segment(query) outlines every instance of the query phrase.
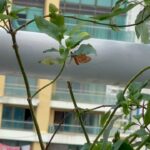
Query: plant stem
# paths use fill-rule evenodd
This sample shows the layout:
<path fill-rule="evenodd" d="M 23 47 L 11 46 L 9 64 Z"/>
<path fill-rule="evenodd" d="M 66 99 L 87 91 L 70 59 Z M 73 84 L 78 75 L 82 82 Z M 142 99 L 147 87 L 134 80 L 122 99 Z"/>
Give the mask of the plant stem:
<path fill-rule="evenodd" d="M 72 101 L 74 105 L 76 113 L 80 122 L 80 124 L 82 128 L 84 134 L 87 142 L 88 143 L 90 144 L 90 140 L 86 131 L 83 121 L 81 117 L 80 112 L 77 105 L 74 95 L 72 89 L 71 83 L 68 81 L 67 80 L 68 87 Z"/>
<path fill-rule="evenodd" d="M 131 79 L 127 84 L 124 89 L 123 93 L 124 95 L 126 91 L 132 82 L 138 78 L 141 74 L 150 69 L 150 66 L 146 66 L 148 67 L 145 67 L 141 70 L 134 76 L 133 75 L 133 79 L 132 77 Z"/>
<path fill-rule="evenodd" d="M 109 124 L 115 113 L 120 106 L 121 105 L 117 105 L 114 109 L 106 123 L 102 130 L 101 130 L 95 139 L 93 143 L 90 148 L 90 150 L 94 150 L 93 149 L 96 143 L 105 130 Z"/>
<path fill-rule="evenodd" d="M 150 140 L 150 135 L 146 138 L 145 139 L 145 140 L 140 143 L 140 145 L 135 149 L 138 150 L 139 150 L 145 145 L 148 140 Z"/>
<path fill-rule="evenodd" d="M 22 74 L 22 76 L 24 80 L 25 85 L 27 94 L 27 99 L 29 106 L 31 114 L 36 130 L 39 140 L 40 144 L 42 150 L 44 150 L 44 146 L 41 135 L 39 127 L 35 116 L 34 109 L 32 103 L 30 88 L 27 75 L 26 74 L 21 58 L 19 53 L 19 49 L 17 43 L 16 36 L 16 32 L 14 32 L 12 27 L 11 22 L 12 21 L 8 20 L 9 26 L 9 30 L 10 30 L 9 32 L 11 36 L 13 44 L 13 46 L 12 46 L 15 52 L 16 58 L 18 62 L 19 67 Z M 6 10 L 7 15 L 9 15 L 9 13 L 7 9 Z"/>
<path fill-rule="evenodd" d="M 60 76 L 63 71 L 65 66 L 65 61 L 61 69 L 55 78 L 50 82 L 42 87 L 34 93 L 31 97 L 32 99 L 34 97 L 40 92 L 44 89 L 49 86 L 57 80 Z"/>

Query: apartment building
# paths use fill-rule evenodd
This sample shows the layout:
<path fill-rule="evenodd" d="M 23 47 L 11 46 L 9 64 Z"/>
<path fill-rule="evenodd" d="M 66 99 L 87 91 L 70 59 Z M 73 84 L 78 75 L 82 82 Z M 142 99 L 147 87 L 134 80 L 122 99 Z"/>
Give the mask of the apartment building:
<path fill-rule="evenodd" d="M 74 112 L 74 108 L 67 87 L 66 81 L 60 80 L 48 87 L 41 92 L 33 99 L 33 103 L 44 143 L 47 144 L 54 131 L 61 121 L 64 120 L 57 134 L 54 138 L 51 145 L 51 150 L 78 150 L 85 141 L 79 122 Z M 34 150 L 40 150 L 40 146 L 36 135 L 32 119 L 26 99 L 26 93 L 22 77 L 20 75 L 13 74 L 5 76 L 1 74 L 0 79 L 0 128 L 0 143 L 12 146 L 21 146 L 25 145 L 30 146 Z M 15 28 L 31 19 L 36 15 L 47 15 L 49 3 L 53 3 L 66 15 L 73 15 L 83 17 L 85 18 L 95 14 L 110 12 L 112 6 L 115 2 L 115 0 L 76 0 L 33 0 L 13 0 L 12 9 L 21 8 L 25 6 L 30 8 L 19 14 L 19 19 L 13 22 L 14 29 Z M 105 104 L 115 104 L 116 100 L 116 94 L 120 87 L 116 87 L 104 84 L 88 83 L 73 81 L 73 90 L 79 107 L 84 108 L 93 108 Z M 97 38 L 117 40 L 128 41 L 134 41 L 134 36 L 133 32 L 126 32 L 126 29 L 122 29 L 118 32 L 113 31 L 109 28 L 88 23 L 83 25 L 83 30 L 88 31 L 93 37 Z M 100 115 L 110 108 L 100 108 L 91 113 L 87 113 L 83 115 L 83 120 L 86 126 L 86 130 L 90 136 L 90 139 L 94 139 L 97 133 L 100 129 L 99 123 Z M 33 94 L 38 89 L 52 80 L 52 78 L 44 79 L 44 77 L 38 78 L 31 76 L 29 81 Z M 34 23 L 31 24 L 22 30 L 38 32 L 38 30 Z M 116 21 L 121 24 L 125 24 L 127 15 L 125 14 L 120 17 L 116 17 Z M 67 25 L 69 29 L 79 22 L 76 20 L 66 19 Z"/>

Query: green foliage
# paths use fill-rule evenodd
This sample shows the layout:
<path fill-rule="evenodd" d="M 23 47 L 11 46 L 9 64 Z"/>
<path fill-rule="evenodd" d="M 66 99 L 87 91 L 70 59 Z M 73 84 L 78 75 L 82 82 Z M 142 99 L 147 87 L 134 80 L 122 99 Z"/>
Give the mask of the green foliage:
<path fill-rule="evenodd" d="M 144 117 L 144 122 L 147 127 L 150 123 L 150 102 L 148 102 L 146 111 Z"/>
<path fill-rule="evenodd" d="M 5 10 L 7 4 L 7 0 L 0 0 L 0 13 L 3 13 Z"/>
<path fill-rule="evenodd" d="M 135 27 L 135 31 L 138 39 L 139 38 L 140 38 L 142 42 L 147 44 L 148 43 L 150 42 L 150 36 L 149 29 L 150 13 L 150 8 L 148 5 L 147 7 L 143 7 L 145 8 L 141 11 L 140 12 L 137 16 L 135 22 L 137 25 Z M 139 24 L 137 23 L 142 22 L 144 23 Z"/>
<path fill-rule="evenodd" d="M 78 45 L 84 40 L 89 38 L 91 36 L 86 32 L 82 32 L 74 34 L 65 40 L 65 42 L 68 48 L 70 49 L 74 48 Z"/>
<path fill-rule="evenodd" d="M 132 127 L 133 126 L 134 126 L 138 125 L 134 122 L 130 122 L 124 127 L 124 131 L 125 131 Z"/>
<path fill-rule="evenodd" d="M 107 112 L 102 115 L 101 114 L 100 125 L 102 128 L 105 124 L 111 113 L 111 111 L 109 111 Z"/>
<path fill-rule="evenodd" d="M 91 46 L 93 45 L 87 44 L 81 44 L 79 48 L 77 48 L 79 49 L 74 52 L 74 55 L 79 55 L 84 54 L 88 55 L 91 54 L 95 54 L 96 56 L 96 50 Z"/>
<path fill-rule="evenodd" d="M 113 145 L 113 149 L 111 150 L 133 150 L 133 148 L 130 144 L 123 140 L 119 140 Z"/>
<path fill-rule="evenodd" d="M 49 13 L 52 14 L 56 14 L 58 11 L 58 9 L 54 4 L 50 3 L 49 6 Z"/>
<path fill-rule="evenodd" d="M 58 41 L 60 43 L 63 38 L 64 37 L 61 29 L 55 24 L 46 20 L 42 17 L 35 17 L 35 21 L 37 26 L 40 31 L 47 34 Z"/>
<path fill-rule="evenodd" d="M 145 5 L 150 5 L 150 0 L 144 0 Z"/>

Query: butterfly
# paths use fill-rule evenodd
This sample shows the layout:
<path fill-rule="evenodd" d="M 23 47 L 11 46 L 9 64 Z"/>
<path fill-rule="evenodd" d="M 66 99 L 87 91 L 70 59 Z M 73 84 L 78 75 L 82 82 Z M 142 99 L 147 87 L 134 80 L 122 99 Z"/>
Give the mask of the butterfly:
<path fill-rule="evenodd" d="M 74 55 L 76 54 L 71 53 L 71 57 L 73 58 L 76 65 L 78 65 L 84 63 L 89 63 L 87 62 L 91 61 L 91 57 L 86 55 L 87 54 Z"/>

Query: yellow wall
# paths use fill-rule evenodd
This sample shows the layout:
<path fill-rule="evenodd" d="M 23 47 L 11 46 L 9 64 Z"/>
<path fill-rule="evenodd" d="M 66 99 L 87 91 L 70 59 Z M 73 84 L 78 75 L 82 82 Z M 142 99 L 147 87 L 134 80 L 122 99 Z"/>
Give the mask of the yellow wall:
<path fill-rule="evenodd" d="M 57 8 L 59 8 L 60 0 L 45 0 L 45 7 L 44 5 L 45 9 L 44 7 L 44 13 L 45 15 L 49 14 L 49 5 L 50 3 L 54 4 Z"/>
<path fill-rule="evenodd" d="M 1 75 L 0 76 L 0 96 L 3 96 L 4 94 L 5 80 L 5 76 Z M 2 116 L 3 108 L 3 104 L 0 103 L 0 128 L 1 126 Z"/>
<path fill-rule="evenodd" d="M 40 145 L 40 144 L 36 142 L 32 144 L 32 150 L 41 150 Z"/>
<path fill-rule="evenodd" d="M 51 115 L 50 112 L 50 101 L 52 93 L 52 85 L 50 85 L 39 93 L 39 102 L 36 112 L 37 121 L 38 121 L 41 132 L 45 132 L 44 133 L 48 131 L 49 122 L 50 116 Z M 45 85 L 50 82 L 49 80 L 41 79 L 39 81 L 39 88 L 43 87 Z"/>

